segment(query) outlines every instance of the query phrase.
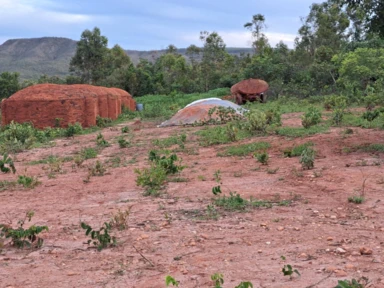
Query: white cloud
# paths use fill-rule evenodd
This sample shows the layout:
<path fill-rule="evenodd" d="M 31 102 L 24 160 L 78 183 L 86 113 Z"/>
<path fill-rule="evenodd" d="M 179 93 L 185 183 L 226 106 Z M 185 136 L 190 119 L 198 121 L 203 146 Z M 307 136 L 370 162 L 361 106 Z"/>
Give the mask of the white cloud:
<path fill-rule="evenodd" d="M 63 24 L 74 24 L 90 22 L 92 20 L 92 16 L 81 14 L 75 14 L 59 12 L 50 10 L 51 7 L 58 7 L 54 2 L 45 0 L 17 0 L 19 1 L 11 0 L 0 0 L 0 15 L 1 23 L 11 26 L 15 24 L 21 23 L 25 25 L 37 26 L 42 23 L 45 25 L 49 25 L 54 23 Z"/>
<path fill-rule="evenodd" d="M 223 39 L 227 47 L 252 47 L 252 38 L 250 32 L 240 31 L 216 31 Z M 281 41 L 283 41 L 288 47 L 293 48 L 294 42 L 296 35 L 292 34 L 281 33 L 271 32 L 265 32 L 271 46 L 273 47 Z M 180 37 L 185 41 L 197 45 L 201 45 L 201 41 L 199 39 L 199 33 L 194 33 L 192 34 L 185 34 Z"/>

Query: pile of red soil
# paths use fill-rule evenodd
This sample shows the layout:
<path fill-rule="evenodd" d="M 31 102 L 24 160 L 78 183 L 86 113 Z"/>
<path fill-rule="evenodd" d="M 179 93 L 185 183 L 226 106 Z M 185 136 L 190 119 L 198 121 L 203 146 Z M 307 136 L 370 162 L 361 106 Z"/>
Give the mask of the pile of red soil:
<path fill-rule="evenodd" d="M 16 93 L 9 98 L 1 101 L 2 121 L 2 125 L 6 125 L 13 121 L 20 123 L 31 122 L 37 128 L 53 127 L 59 123 L 61 127 L 66 127 L 70 124 L 79 123 L 84 127 L 96 126 L 96 116 L 107 118 L 115 119 L 122 113 L 122 105 L 131 110 L 135 110 L 136 104 L 131 95 L 123 90 L 115 88 L 108 88 L 81 84 L 75 85 L 38 84 L 24 89 Z"/>

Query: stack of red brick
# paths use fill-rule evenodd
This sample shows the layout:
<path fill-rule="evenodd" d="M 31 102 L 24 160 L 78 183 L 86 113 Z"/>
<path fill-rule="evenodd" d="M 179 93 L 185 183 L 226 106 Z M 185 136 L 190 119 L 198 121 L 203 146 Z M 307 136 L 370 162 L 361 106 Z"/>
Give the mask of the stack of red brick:
<path fill-rule="evenodd" d="M 130 94 L 123 90 L 115 88 L 109 88 L 87 85 L 67 85 L 45 84 L 39 84 L 24 89 L 16 93 L 9 98 L 1 101 L 2 121 L 2 125 L 6 125 L 13 121 L 20 123 L 28 122 L 32 122 L 36 128 L 53 127 L 58 121 L 55 119 L 60 119 L 60 126 L 67 128 L 68 124 L 81 123 L 83 127 L 96 126 L 96 116 L 107 118 L 115 119 L 121 114 L 123 106 L 133 111 L 136 109 L 136 103 Z"/>

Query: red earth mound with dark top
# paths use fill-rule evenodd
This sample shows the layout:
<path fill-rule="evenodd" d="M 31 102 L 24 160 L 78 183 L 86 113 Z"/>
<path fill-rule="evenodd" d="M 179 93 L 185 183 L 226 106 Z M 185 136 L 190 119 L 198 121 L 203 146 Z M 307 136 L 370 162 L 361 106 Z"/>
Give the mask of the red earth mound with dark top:
<path fill-rule="evenodd" d="M 131 95 L 123 90 L 115 88 L 108 88 L 81 84 L 73 85 L 39 84 L 24 89 L 16 93 L 1 103 L 2 119 L 2 125 L 6 125 L 13 121 L 21 123 L 30 122 L 37 128 L 53 127 L 57 121 L 56 119 L 60 119 L 60 126 L 65 127 L 69 124 L 79 123 L 84 127 L 96 126 L 96 117 L 99 116 L 106 118 L 116 119 L 121 113 L 122 105 L 131 110 L 135 110 L 136 104 Z"/>
<path fill-rule="evenodd" d="M 244 104 L 248 101 L 253 102 L 257 100 L 262 101 L 260 102 L 265 102 L 266 98 L 266 95 L 262 95 L 269 89 L 268 83 L 262 80 L 258 79 L 248 79 L 240 82 L 236 84 L 231 87 L 231 93 L 235 100 L 238 105 Z"/>

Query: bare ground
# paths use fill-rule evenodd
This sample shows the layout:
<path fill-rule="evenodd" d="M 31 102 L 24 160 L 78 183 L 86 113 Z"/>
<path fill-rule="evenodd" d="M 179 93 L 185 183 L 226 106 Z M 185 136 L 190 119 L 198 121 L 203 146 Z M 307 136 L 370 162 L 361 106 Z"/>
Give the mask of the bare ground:
<path fill-rule="evenodd" d="M 94 163 L 95 159 L 87 160 L 83 168 L 72 167 L 73 162 L 64 163 L 64 172 L 51 179 L 47 176 L 46 165 L 27 165 L 31 161 L 41 159 L 50 155 L 72 156 L 83 147 L 95 146 L 95 134 L 57 140 L 55 147 L 30 150 L 17 155 L 16 166 L 18 173 L 38 176 L 42 184 L 33 190 L 17 189 L 0 192 L 0 223 L 16 222 L 29 210 L 36 211 L 31 223 L 49 226 L 49 232 L 43 232 L 44 244 L 40 250 L 19 250 L 5 245 L 0 254 L 0 287 L 165 287 L 164 279 L 166 275 L 171 275 L 181 282 L 180 287 L 211 287 L 210 274 L 223 273 L 225 280 L 224 287 L 235 287 L 241 281 L 251 281 L 255 287 L 336 287 L 337 280 L 368 277 L 372 287 L 384 287 L 384 202 L 384 168 L 377 163 L 384 164 L 384 155 L 361 152 L 344 153 L 342 148 L 371 143 L 384 143 L 384 131 L 353 128 L 354 134 L 345 136 L 340 128 L 332 128 L 329 133 L 294 139 L 277 136 L 259 137 L 241 142 L 269 141 L 272 146 L 269 150 L 270 160 L 268 166 L 260 166 L 253 157 L 217 157 L 216 152 L 224 146 L 199 147 L 194 131 L 202 128 L 156 128 L 155 123 L 129 124 L 134 129 L 133 147 L 120 149 L 115 138 L 121 134 L 119 129 L 104 129 L 103 136 L 114 145 L 102 150 L 97 159 L 106 161 L 118 156 L 125 160 L 125 165 L 117 168 L 108 167 L 107 174 L 101 177 L 92 177 L 89 184 L 83 182 L 88 173 L 87 164 Z M 143 190 L 136 186 L 134 168 L 146 167 L 148 151 L 154 148 L 151 140 L 183 132 L 188 135 L 186 152 L 178 153 L 187 167 L 179 177 L 188 178 L 189 182 L 169 183 L 165 194 L 158 198 L 142 196 Z M 242 213 L 219 210 L 220 215 L 217 221 L 206 218 L 206 208 L 212 201 L 213 174 L 218 169 L 222 170 L 223 192 L 236 191 L 245 199 L 254 198 L 273 201 L 291 200 L 291 205 L 254 209 Z M 132 207 L 127 230 L 111 232 L 118 238 L 118 246 L 99 251 L 86 245 L 87 238 L 79 224 L 83 221 L 98 229 L 113 213 Z M 282 152 L 285 148 L 312 140 L 318 152 L 314 170 L 302 171 L 298 158 L 284 158 Z M 281 270 L 285 264 L 290 264 L 301 273 L 301 277 L 284 277 Z M 366 201 L 360 205 L 348 203 L 347 198 L 364 189 Z M 284 114 L 284 125 L 298 126 L 300 113 Z M 0 180 L 14 180 L 17 176 L 0 174 Z M 373 250 L 371 255 L 360 255 L 361 247 Z M 279 168 L 276 174 L 268 174 L 267 169 Z M 188 153 L 193 148 L 199 153 Z"/>

